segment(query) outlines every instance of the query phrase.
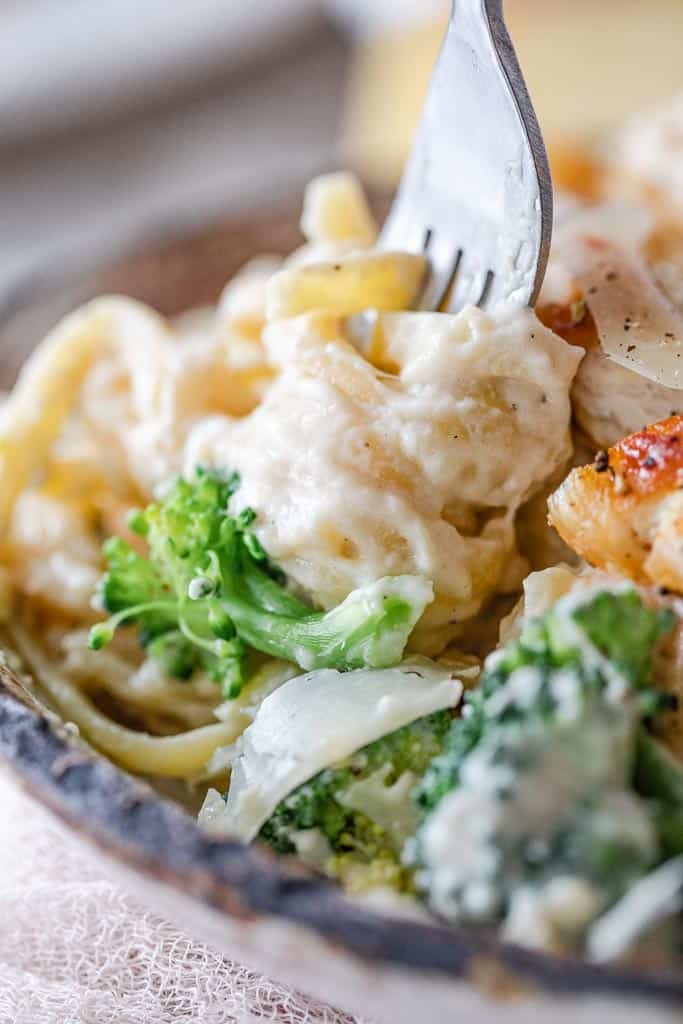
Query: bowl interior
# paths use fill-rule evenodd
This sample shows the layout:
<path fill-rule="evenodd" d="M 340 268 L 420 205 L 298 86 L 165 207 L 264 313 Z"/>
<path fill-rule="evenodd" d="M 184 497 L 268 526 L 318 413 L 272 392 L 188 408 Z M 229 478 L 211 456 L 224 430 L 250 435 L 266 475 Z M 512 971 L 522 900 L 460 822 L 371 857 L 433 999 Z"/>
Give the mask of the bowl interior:
<path fill-rule="evenodd" d="M 0 663 L 0 753 L 40 801 L 114 857 L 231 917 L 267 915 L 305 927 L 321 941 L 371 964 L 461 980 L 469 978 L 482 958 L 502 972 L 547 995 L 588 994 L 604 998 L 653 998 L 668 1005 L 683 1006 L 683 976 L 647 970 L 607 969 L 518 949 L 491 937 L 411 920 L 394 919 L 348 899 L 333 884 L 259 849 L 209 840 L 186 813 L 82 745 L 34 700 L 29 688 Z M 298 201 L 253 216 L 225 221 L 180 240 L 133 245 L 128 255 L 103 268 L 86 268 L 27 282 L 0 311 L 0 386 L 10 387 L 28 353 L 63 314 L 102 293 L 122 293 L 148 303 L 167 316 L 216 300 L 228 279 L 252 256 L 265 253 L 286 253 L 299 244 Z"/>

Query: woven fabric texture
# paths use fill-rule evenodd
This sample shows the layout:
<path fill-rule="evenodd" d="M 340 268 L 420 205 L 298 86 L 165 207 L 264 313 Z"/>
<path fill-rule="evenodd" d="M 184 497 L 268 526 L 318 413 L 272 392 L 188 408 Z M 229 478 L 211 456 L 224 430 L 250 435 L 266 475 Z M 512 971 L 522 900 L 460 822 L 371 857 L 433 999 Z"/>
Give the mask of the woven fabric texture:
<path fill-rule="evenodd" d="M 105 869 L 47 813 L 18 789 L 4 771 L 0 769 L 0 812 L 4 824 L 0 844 L 0 1024 L 253 1024 L 364 1024 L 230 961 L 139 905 L 105 874 Z"/>

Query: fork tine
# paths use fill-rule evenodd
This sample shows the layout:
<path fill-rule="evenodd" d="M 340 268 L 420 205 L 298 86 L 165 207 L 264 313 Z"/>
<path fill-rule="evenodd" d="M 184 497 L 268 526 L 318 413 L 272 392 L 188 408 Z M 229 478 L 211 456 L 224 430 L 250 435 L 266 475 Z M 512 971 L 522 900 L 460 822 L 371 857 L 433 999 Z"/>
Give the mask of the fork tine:
<path fill-rule="evenodd" d="M 483 306 L 487 300 L 491 292 L 495 275 L 493 271 L 475 263 L 468 252 L 462 260 L 452 288 L 448 296 L 447 311 L 451 313 L 457 313 L 468 305 Z"/>
<path fill-rule="evenodd" d="M 488 299 L 492 290 L 495 276 L 494 271 L 489 269 L 486 274 L 483 289 L 476 304 L 481 308 L 485 308 Z"/>
<path fill-rule="evenodd" d="M 507 301 L 532 304 L 542 280 L 549 245 L 552 214 L 552 193 L 544 148 L 533 110 L 502 18 L 502 0 L 453 0 L 450 22 L 432 79 L 420 125 L 391 211 L 380 237 L 380 247 L 418 251 L 424 241 L 429 257 L 430 273 L 416 308 L 460 310 L 467 304 L 490 308 Z M 520 250 L 525 258 L 514 258 Z"/>
<path fill-rule="evenodd" d="M 451 248 L 446 248 L 442 245 L 432 247 L 428 254 L 430 258 L 430 272 L 426 283 L 419 300 L 418 308 L 422 310 L 438 310 L 446 299 L 456 277 L 462 256 L 462 250 L 458 250 L 454 255 Z"/>

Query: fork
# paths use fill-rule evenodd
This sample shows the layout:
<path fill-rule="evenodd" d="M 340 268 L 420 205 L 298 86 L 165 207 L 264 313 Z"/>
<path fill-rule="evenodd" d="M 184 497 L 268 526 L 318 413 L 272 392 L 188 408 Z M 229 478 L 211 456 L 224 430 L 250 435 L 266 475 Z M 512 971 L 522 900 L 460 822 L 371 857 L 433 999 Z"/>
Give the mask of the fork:
<path fill-rule="evenodd" d="M 430 268 L 417 304 L 420 309 L 458 311 L 469 303 L 490 309 L 505 302 L 532 306 L 538 294 L 547 263 L 552 227 L 552 187 L 545 148 L 536 118 L 503 17 L 501 0 L 453 0 L 450 19 L 406 169 L 380 238 L 381 248 L 425 252 Z"/>

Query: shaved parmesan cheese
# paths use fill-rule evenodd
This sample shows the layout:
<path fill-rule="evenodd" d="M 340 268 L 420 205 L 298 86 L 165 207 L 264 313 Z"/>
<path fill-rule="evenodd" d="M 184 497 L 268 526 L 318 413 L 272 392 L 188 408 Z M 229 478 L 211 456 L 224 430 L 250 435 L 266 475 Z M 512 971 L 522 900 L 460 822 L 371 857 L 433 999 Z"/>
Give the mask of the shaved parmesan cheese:
<path fill-rule="evenodd" d="M 395 668 L 379 670 L 360 670 L 344 673 L 331 670 L 316 671 L 290 680 L 265 699 L 252 723 L 239 740 L 224 817 L 226 833 L 247 841 L 253 839 L 281 801 L 295 789 L 324 769 L 346 758 L 373 741 L 433 712 L 457 705 L 462 693 L 462 685 L 449 670 L 425 659 L 415 658 Z M 212 813 L 214 831 L 217 823 Z"/>
<path fill-rule="evenodd" d="M 199 822 L 201 826 L 213 835 L 219 836 L 224 832 L 225 802 L 219 791 L 213 788 L 209 788 L 207 792 L 198 817 Z"/>
<path fill-rule="evenodd" d="M 616 363 L 666 387 L 683 390 L 683 316 L 657 286 L 644 261 L 638 256 L 600 238 L 584 237 L 565 249 L 562 258 L 581 292 L 594 320 L 603 351 Z"/>

